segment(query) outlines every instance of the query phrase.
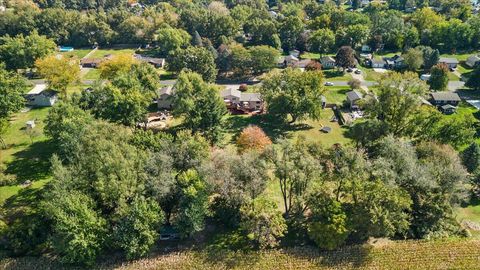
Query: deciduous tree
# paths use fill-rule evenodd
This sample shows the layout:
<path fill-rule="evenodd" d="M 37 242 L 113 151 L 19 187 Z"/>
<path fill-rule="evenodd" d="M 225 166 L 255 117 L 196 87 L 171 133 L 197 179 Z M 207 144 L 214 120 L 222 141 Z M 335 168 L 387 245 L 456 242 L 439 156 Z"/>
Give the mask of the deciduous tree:
<path fill-rule="evenodd" d="M 41 76 L 45 78 L 49 88 L 59 91 L 62 97 L 66 98 L 67 94 L 67 88 L 74 83 L 78 82 L 80 78 L 80 74 L 79 61 L 75 59 L 68 59 L 64 57 L 58 57 L 53 55 L 47 57 L 43 59 L 39 59 L 35 62 L 35 66 L 38 72 Z"/>

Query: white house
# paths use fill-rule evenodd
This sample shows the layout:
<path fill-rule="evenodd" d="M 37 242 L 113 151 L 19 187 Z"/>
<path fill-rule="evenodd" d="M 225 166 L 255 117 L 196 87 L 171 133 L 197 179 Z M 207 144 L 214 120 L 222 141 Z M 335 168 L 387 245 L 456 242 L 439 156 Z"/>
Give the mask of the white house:
<path fill-rule="evenodd" d="M 28 105 L 38 107 L 50 107 L 54 105 L 58 100 L 58 96 L 56 91 L 50 90 L 44 90 L 39 93 L 27 94 L 25 98 L 26 98 Z"/>
<path fill-rule="evenodd" d="M 386 63 L 384 59 L 381 59 L 375 58 L 370 61 L 372 69 L 373 68 L 384 68 Z"/>
<path fill-rule="evenodd" d="M 439 61 L 439 63 L 447 65 L 449 69 L 455 69 L 459 63 L 459 61 L 455 58 L 440 58 Z"/>

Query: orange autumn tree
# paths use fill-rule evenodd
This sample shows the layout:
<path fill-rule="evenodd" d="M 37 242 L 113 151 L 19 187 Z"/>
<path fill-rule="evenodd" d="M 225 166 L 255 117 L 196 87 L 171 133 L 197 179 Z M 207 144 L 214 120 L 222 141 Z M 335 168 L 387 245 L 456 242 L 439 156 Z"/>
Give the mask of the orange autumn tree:
<path fill-rule="evenodd" d="M 260 127 L 251 125 L 242 130 L 237 140 L 237 146 L 240 152 L 244 152 L 249 150 L 253 150 L 262 151 L 264 148 L 272 143 L 270 139 Z"/>

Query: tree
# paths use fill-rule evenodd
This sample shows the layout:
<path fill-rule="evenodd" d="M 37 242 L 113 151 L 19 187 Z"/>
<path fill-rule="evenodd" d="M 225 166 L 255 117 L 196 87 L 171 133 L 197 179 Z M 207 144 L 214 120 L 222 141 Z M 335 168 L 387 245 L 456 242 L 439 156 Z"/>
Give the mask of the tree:
<path fill-rule="evenodd" d="M 278 50 L 268 46 L 252 46 L 249 50 L 251 60 L 250 61 L 250 65 L 254 73 L 258 74 L 269 71 L 275 67 L 276 67 L 280 53 Z"/>
<path fill-rule="evenodd" d="M 223 118 L 227 111 L 224 103 L 216 87 L 203 81 L 200 75 L 192 72 L 181 72 L 175 85 L 176 90 L 173 99 L 173 114 L 176 116 L 183 116 L 185 120 L 185 126 L 195 132 L 201 132 L 209 140 L 213 143 L 220 141 L 222 134 Z"/>
<path fill-rule="evenodd" d="M 430 70 L 433 66 L 437 64 L 440 58 L 440 54 L 438 50 L 437 49 L 433 49 L 429 47 L 425 47 L 422 49 L 423 55 L 423 59 L 424 69 L 426 70 Z"/>
<path fill-rule="evenodd" d="M 180 194 L 179 211 L 177 218 L 176 225 L 183 237 L 187 237 L 203 229 L 206 216 L 208 212 L 208 196 L 206 183 L 202 177 L 194 170 L 189 170 L 180 174 L 177 180 Z"/>
<path fill-rule="evenodd" d="M 188 69 L 201 75 L 204 80 L 208 82 L 211 82 L 215 80 L 217 73 L 215 64 L 215 60 L 211 52 L 204 48 L 200 47 L 189 47 L 185 49 L 178 49 L 168 55 L 168 69 L 175 72 L 179 72 L 184 69 Z"/>
<path fill-rule="evenodd" d="M 279 117 L 285 121 L 289 115 L 291 118 L 289 123 L 293 123 L 298 120 L 307 117 L 317 119 L 321 111 L 321 98 L 326 89 L 323 85 L 323 77 L 320 71 L 310 71 L 302 72 L 298 69 L 287 68 L 283 71 L 273 71 L 267 75 L 261 87 L 261 92 L 264 99 L 268 105 L 268 112 Z"/>
<path fill-rule="evenodd" d="M 310 71 L 320 71 L 322 68 L 322 66 L 320 62 L 314 60 L 310 60 L 312 61 L 309 61 L 305 67 L 305 70 Z"/>
<path fill-rule="evenodd" d="M 280 39 L 284 50 L 287 51 L 295 49 L 298 40 L 300 36 L 304 29 L 304 25 L 301 19 L 297 16 L 287 16 L 281 24 L 279 29 Z"/>
<path fill-rule="evenodd" d="M 470 76 L 469 77 L 465 85 L 476 90 L 479 90 L 480 88 L 480 66 L 477 66 Z"/>
<path fill-rule="evenodd" d="M 461 154 L 462 162 L 465 167 L 469 173 L 472 173 L 477 171 L 477 170 L 480 166 L 480 146 L 476 143 L 475 142 L 471 144 L 464 150 L 463 150 Z"/>
<path fill-rule="evenodd" d="M 438 64 L 434 66 L 433 66 L 431 70 L 431 76 L 429 82 L 430 88 L 433 90 L 439 91 L 443 91 L 447 89 L 449 79 L 448 77 L 449 69 L 447 65 L 445 64 Z"/>
<path fill-rule="evenodd" d="M 310 51 L 318 53 L 322 55 L 330 52 L 335 44 L 335 35 L 332 30 L 326 29 L 321 29 L 312 33 L 308 41 L 309 52 Z"/>
<path fill-rule="evenodd" d="M 168 27 L 160 28 L 156 33 L 156 42 L 159 46 L 158 51 L 161 56 L 167 56 L 171 52 L 181 48 L 186 48 L 190 44 L 191 36 L 185 30 Z M 195 33 L 198 35 L 198 32 Z"/>
<path fill-rule="evenodd" d="M 427 85 L 418 78 L 417 74 L 413 73 L 407 73 L 403 74 L 397 73 L 392 73 L 381 78 L 379 82 L 377 98 L 368 99 L 365 106 L 368 118 L 377 119 L 385 123 L 387 132 L 396 136 L 408 135 L 416 126 L 413 121 L 417 111 L 421 105 L 420 97 L 424 95 L 427 91 Z"/>
<path fill-rule="evenodd" d="M 342 204 L 334 199 L 328 194 L 319 192 L 312 195 L 308 202 L 309 208 L 311 209 L 311 213 L 308 218 L 308 235 L 320 248 L 330 250 L 335 249 L 343 244 L 348 236 L 349 232 L 347 215 L 342 208 Z"/>
<path fill-rule="evenodd" d="M 4 69 L 4 65 L 0 64 L 0 119 L 4 119 L 8 117 L 13 113 L 17 112 L 24 106 L 25 100 L 23 96 L 27 89 L 27 83 L 25 79 L 21 76 L 13 72 L 10 72 Z"/>
<path fill-rule="evenodd" d="M 138 61 L 128 54 L 118 54 L 107 60 L 102 62 L 99 67 L 100 71 L 100 78 L 105 79 L 112 80 L 122 73 L 124 74 L 131 70 L 133 65 L 138 63 Z"/>
<path fill-rule="evenodd" d="M 402 58 L 403 57 L 408 70 L 413 71 L 419 70 L 423 63 L 423 52 L 417 49 L 410 48 L 406 53 L 402 54 Z"/>
<path fill-rule="evenodd" d="M 37 70 L 40 75 L 45 78 L 48 84 L 49 88 L 59 91 L 62 97 L 66 98 L 67 94 L 67 88 L 72 84 L 79 81 L 80 77 L 80 71 L 79 64 L 78 60 L 74 59 L 68 59 L 63 57 L 59 58 L 53 55 L 42 59 L 38 59 L 35 63 Z"/>
<path fill-rule="evenodd" d="M 279 144 L 275 145 L 266 153 L 268 161 L 273 165 L 273 174 L 274 178 L 279 184 L 285 211 L 285 216 L 290 216 L 293 209 L 301 213 L 305 210 L 305 201 L 312 187 L 317 179 L 319 172 L 319 165 L 316 159 L 309 153 L 307 145 L 301 137 L 293 143 L 283 139 Z"/>
<path fill-rule="evenodd" d="M 36 60 L 44 57 L 52 53 L 56 46 L 54 42 L 44 36 L 40 36 L 35 30 L 31 35 L 27 36 L 19 35 L 15 37 L 5 36 L 0 38 L 0 62 L 5 62 L 6 68 L 12 70 L 29 68 L 33 66 Z"/>
<path fill-rule="evenodd" d="M 118 245 L 126 254 L 127 259 L 134 259 L 145 256 L 156 241 L 158 236 L 158 228 L 162 223 L 164 218 L 163 213 L 158 205 L 155 201 L 140 197 L 135 199 L 129 209 L 114 228 L 114 233 L 115 245 Z"/>
<path fill-rule="evenodd" d="M 355 52 L 351 47 L 347 46 L 342 46 L 337 53 L 336 58 L 336 65 L 344 69 L 352 67 L 356 65 Z"/>
<path fill-rule="evenodd" d="M 348 84 L 352 90 L 359 89 L 361 85 L 361 81 L 357 79 L 351 79 L 348 83 Z"/>
<path fill-rule="evenodd" d="M 94 209 L 94 201 L 86 195 L 79 192 L 64 192 L 58 191 L 58 193 L 52 196 L 50 200 L 46 200 L 44 207 L 48 217 L 52 220 L 53 238 L 52 242 L 54 251 L 58 254 L 62 254 L 62 261 L 69 263 L 78 263 L 92 265 L 103 247 L 105 239 L 106 227 L 106 221 Z"/>
<path fill-rule="evenodd" d="M 341 29 L 338 33 L 340 41 L 339 42 L 340 44 L 345 45 L 352 46 L 350 47 L 355 48 L 359 45 L 363 44 L 367 39 L 369 35 L 370 30 L 369 26 L 361 24 L 357 24 L 355 25 L 350 25 L 345 28 Z"/>
<path fill-rule="evenodd" d="M 280 211 L 278 211 L 275 203 L 262 198 L 259 198 L 252 201 L 251 205 L 244 206 L 242 209 L 242 220 L 240 224 L 241 229 L 247 233 L 247 236 L 257 248 L 264 249 L 270 247 L 274 247 L 278 245 L 278 238 L 283 236 L 285 231 L 287 230 L 287 226 L 285 220 L 282 216 Z"/>
<path fill-rule="evenodd" d="M 251 125 L 243 129 L 238 138 L 237 139 L 237 146 L 240 152 L 251 150 L 262 151 L 264 148 L 272 143 L 270 139 L 260 127 Z"/>

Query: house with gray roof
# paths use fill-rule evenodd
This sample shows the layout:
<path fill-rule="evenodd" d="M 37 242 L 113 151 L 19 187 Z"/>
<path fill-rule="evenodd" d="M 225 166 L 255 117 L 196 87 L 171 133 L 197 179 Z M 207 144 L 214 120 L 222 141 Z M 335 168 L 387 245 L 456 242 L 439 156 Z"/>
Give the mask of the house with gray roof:
<path fill-rule="evenodd" d="M 430 94 L 430 101 L 432 105 L 436 106 L 440 109 L 442 108 L 440 107 L 447 105 L 453 106 L 457 107 L 461 100 L 458 94 L 453 92 L 445 91 L 443 92 L 434 92 Z"/>
<path fill-rule="evenodd" d="M 33 93 L 29 92 L 25 97 L 26 101 L 29 106 L 40 107 L 50 107 L 54 105 L 58 100 L 58 95 L 56 91 L 50 90 L 43 90 L 37 93 Z"/>
<path fill-rule="evenodd" d="M 320 62 L 322 65 L 322 69 L 330 69 L 334 68 L 336 64 L 336 60 L 333 57 L 329 56 L 324 56 L 320 58 Z"/>
<path fill-rule="evenodd" d="M 232 86 L 227 88 L 221 92 L 221 95 L 228 108 L 236 109 L 240 109 L 250 111 L 258 111 L 264 109 L 264 103 L 260 93 L 244 93 Z"/>
<path fill-rule="evenodd" d="M 347 98 L 347 102 L 349 105 L 351 109 L 358 109 L 358 105 L 357 102 L 363 98 L 363 94 L 355 90 L 354 90 L 346 93 Z"/>
<path fill-rule="evenodd" d="M 440 58 L 438 63 L 447 65 L 450 69 L 455 69 L 459 63 L 459 61 L 455 58 Z"/>
<path fill-rule="evenodd" d="M 478 55 L 472 55 L 466 60 L 465 64 L 471 68 L 473 68 L 480 64 L 480 56 Z"/>
<path fill-rule="evenodd" d="M 158 91 L 157 106 L 160 109 L 172 109 L 172 96 L 174 91 L 173 90 L 173 85 L 170 85 L 163 87 Z"/>

